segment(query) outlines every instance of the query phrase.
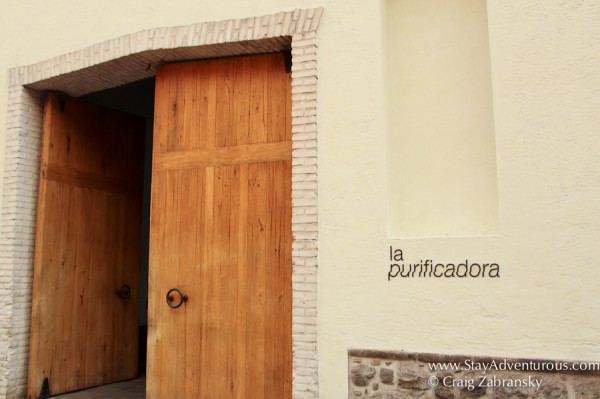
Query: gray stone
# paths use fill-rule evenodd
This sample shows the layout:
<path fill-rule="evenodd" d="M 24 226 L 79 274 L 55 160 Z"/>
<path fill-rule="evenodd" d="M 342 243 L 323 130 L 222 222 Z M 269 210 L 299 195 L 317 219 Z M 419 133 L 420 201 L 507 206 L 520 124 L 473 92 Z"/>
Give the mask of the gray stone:
<path fill-rule="evenodd" d="M 486 393 L 486 387 L 480 387 L 476 385 L 472 389 L 464 388 L 459 389 L 460 394 L 459 398 L 478 398 L 483 397 Z"/>
<path fill-rule="evenodd" d="M 372 394 L 366 399 L 417 399 L 422 397 L 425 393 L 424 391 L 420 391 L 402 390 L 403 391 L 398 391 L 380 392 Z"/>
<path fill-rule="evenodd" d="M 363 387 L 367 386 L 370 380 L 375 376 L 376 370 L 373 366 L 361 365 L 352 368 L 351 373 L 351 380 L 356 386 Z"/>
<path fill-rule="evenodd" d="M 453 392 L 449 387 L 442 386 L 440 387 L 435 388 L 434 393 L 435 393 L 435 397 L 441 399 L 454 399 L 455 397 L 454 393 Z"/>
<path fill-rule="evenodd" d="M 535 388 L 530 386 L 508 386 L 511 382 L 515 385 L 521 380 L 525 379 L 524 374 L 500 374 L 497 378 L 502 384 L 498 386 L 490 387 L 490 388 L 494 393 L 494 398 L 501 399 L 524 399 L 533 397 L 535 394 Z M 488 382 L 494 376 L 488 376 Z M 542 377 L 534 376 L 534 378 L 540 379 Z"/>
<path fill-rule="evenodd" d="M 484 378 L 478 374 L 468 373 L 461 377 L 455 377 L 454 382 L 463 382 L 463 385 L 456 384 L 459 388 L 459 398 L 479 398 L 485 395 L 487 390 L 486 386 L 481 382 L 485 382 Z"/>
<path fill-rule="evenodd" d="M 502 385 L 490 388 L 494 393 L 494 398 L 501 399 L 522 399 L 531 398 L 534 393 L 534 388 L 527 386 L 520 387 L 518 386 L 506 386 Z M 511 374 L 506 375 L 501 375 L 497 377 L 503 382 L 516 382 L 519 380 L 525 379 L 523 375 Z M 488 378 L 492 378 L 492 376 L 488 376 Z"/>
<path fill-rule="evenodd" d="M 430 387 L 427 380 L 428 376 L 424 373 L 419 370 L 409 369 L 399 369 L 398 374 L 398 386 L 408 389 L 428 390 Z"/>
<path fill-rule="evenodd" d="M 372 386 L 373 391 L 377 391 L 379 389 L 379 385 L 378 383 L 374 383 Z"/>
<path fill-rule="evenodd" d="M 366 399 L 404 399 L 407 397 L 405 396 L 401 396 L 401 393 L 397 392 L 379 392 L 371 395 Z"/>
<path fill-rule="evenodd" d="M 394 375 L 394 371 L 391 369 L 385 368 L 381 368 L 379 373 L 380 377 L 381 383 L 389 385 L 393 385 Z"/>
<path fill-rule="evenodd" d="M 375 366 L 379 366 L 381 363 L 382 362 L 378 359 L 373 359 L 371 362 L 372 365 Z"/>
<path fill-rule="evenodd" d="M 562 399 L 568 397 L 567 389 L 565 384 L 559 381 L 555 380 L 551 380 L 547 382 L 543 381 L 541 389 L 537 392 L 533 398 L 538 399 Z"/>
<path fill-rule="evenodd" d="M 574 389 L 575 393 L 575 399 L 600 399 L 600 381 L 589 381 L 576 385 Z"/>
<path fill-rule="evenodd" d="M 492 389 L 495 393 L 494 398 L 499 399 L 526 399 L 530 397 L 529 393 L 528 393 L 527 389 L 520 387 L 497 387 Z"/>

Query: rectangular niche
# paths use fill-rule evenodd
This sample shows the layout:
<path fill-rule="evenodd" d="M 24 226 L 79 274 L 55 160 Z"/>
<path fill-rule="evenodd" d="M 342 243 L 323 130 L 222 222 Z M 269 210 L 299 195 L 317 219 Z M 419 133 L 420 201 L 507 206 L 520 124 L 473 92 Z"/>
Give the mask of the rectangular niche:
<path fill-rule="evenodd" d="M 498 227 L 498 202 L 490 59 L 486 5 L 485 0 L 388 0 L 386 17 L 387 33 L 387 63 L 388 145 L 389 231 L 390 238 L 409 237 L 470 236 L 494 235 Z"/>

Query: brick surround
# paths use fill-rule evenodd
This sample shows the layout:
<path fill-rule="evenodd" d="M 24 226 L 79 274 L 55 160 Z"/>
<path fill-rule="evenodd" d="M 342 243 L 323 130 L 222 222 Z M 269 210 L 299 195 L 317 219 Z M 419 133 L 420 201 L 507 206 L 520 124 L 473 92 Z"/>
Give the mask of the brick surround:
<path fill-rule="evenodd" d="M 292 328 L 293 350 L 293 398 L 318 398 L 317 341 L 316 323 L 317 315 L 317 118 L 316 114 L 317 66 L 317 30 L 323 8 L 297 10 L 252 18 L 200 23 L 187 26 L 151 29 L 117 38 L 31 65 L 10 70 L 6 135 L 4 186 L 0 239 L 0 398 L 23 398 L 26 390 L 32 277 L 42 115 L 41 99 L 43 90 L 59 90 L 75 97 L 153 76 L 157 65 L 163 62 L 258 53 L 292 49 L 292 212 L 293 248 L 292 255 L 293 319 Z"/>

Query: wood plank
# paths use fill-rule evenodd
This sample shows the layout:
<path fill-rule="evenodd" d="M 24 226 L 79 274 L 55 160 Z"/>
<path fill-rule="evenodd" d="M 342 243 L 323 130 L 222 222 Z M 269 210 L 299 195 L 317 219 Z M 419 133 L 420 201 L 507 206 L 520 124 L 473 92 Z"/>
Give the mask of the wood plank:
<path fill-rule="evenodd" d="M 250 93 L 249 116 L 249 136 L 248 143 L 263 143 L 267 142 L 267 128 L 266 124 L 268 120 L 267 109 L 268 111 L 268 81 L 269 57 L 265 56 L 258 56 L 250 69 Z"/>
<path fill-rule="evenodd" d="M 283 256 L 280 257 L 280 268 L 282 276 L 282 288 L 280 292 L 280 298 L 279 305 L 282 312 L 281 322 L 279 331 L 280 335 L 279 338 L 283 344 L 280 348 L 279 353 L 282 363 L 281 365 L 284 388 L 284 398 L 292 398 L 292 355 L 293 351 L 292 334 L 287 332 L 292 330 L 292 270 L 293 272 L 292 261 L 292 182 L 291 178 L 292 172 L 292 161 L 284 161 L 284 167 L 279 169 L 281 175 L 282 185 L 279 189 L 284 195 L 283 201 L 277 203 L 281 206 L 284 217 L 281 235 L 281 244 Z M 291 122 L 290 124 L 290 135 L 291 133 Z M 289 116 L 291 120 L 291 112 Z"/>
<path fill-rule="evenodd" d="M 211 149 L 201 149 L 193 151 L 175 152 L 161 153 L 157 154 L 153 160 L 153 169 L 157 171 L 163 170 L 191 168 L 209 166 L 235 165 L 236 164 L 279 161 L 284 160 L 291 160 L 292 153 L 291 142 L 279 142 L 233 146 L 231 147 L 222 147 Z"/>
<path fill-rule="evenodd" d="M 264 398 L 265 369 L 264 371 L 265 351 L 264 323 L 265 315 L 265 255 L 266 239 L 265 234 L 266 212 L 266 168 L 264 164 L 250 164 L 249 169 L 249 208 L 247 246 L 253 250 L 248 254 L 247 263 L 248 270 L 247 279 L 248 286 L 246 293 L 248 314 L 250 322 L 247 327 L 246 336 L 246 353 L 249 360 L 248 364 L 254 367 L 248 367 L 246 392 L 256 392 L 256 398 Z"/>
<path fill-rule="evenodd" d="M 180 212 L 180 208 L 182 199 L 181 194 L 182 186 L 181 171 L 167 171 L 166 196 L 166 211 L 170 217 L 165 219 L 165 234 L 168 239 L 164 241 L 163 263 L 160 270 L 160 278 L 165 288 L 159 296 L 157 305 L 160 310 L 159 314 L 164 327 L 176 331 L 181 331 L 184 323 L 181 313 L 185 308 L 173 310 L 166 305 L 165 294 L 172 288 L 180 288 L 184 282 L 179 279 L 180 233 L 180 225 L 182 217 L 188 217 Z M 169 397 L 168 393 L 176 391 L 181 385 L 182 373 L 176 372 L 167 374 L 166 370 L 177 369 L 177 365 L 182 365 L 182 358 L 185 354 L 185 348 L 178 345 L 181 334 L 164 334 L 161 338 L 165 341 L 162 353 L 162 365 L 165 376 L 170 376 L 159 381 L 160 393 L 159 398 Z"/>
<path fill-rule="evenodd" d="M 162 376 L 164 363 L 152 359 L 162 359 L 162 346 L 161 335 L 156 322 L 161 318 L 160 312 L 164 311 L 164 293 L 161 289 L 162 282 L 160 273 L 164 270 L 164 259 L 165 253 L 164 248 L 166 237 L 164 226 L 168 216 L 166 200 L 167 171 L 153 173 L 152 177 L 151 198 L 151 209 L 150 220 L 151 230 L 149 238 L 149 277 L 148 284 L 149 288 L 148 305 L 148 321 L 147 376 Z M 160 378 L 147 378 L 146 387 L 147 398 L 158 398 Z"/>
<path fill-rule="evenodd" d="M 89 173 L 64 167 L 57 165 L 43 165 L 41 172 L 42 177 L 49 180 L 66 184 L 71 186 L 116 192 L 136 196 L 142 196 L 142 191 L 141 183 L 135 180 L 135 182 L 117 179 L 94 173 Z"/>
<path fill-rule="evenodd" d="M 281 70 L 285 68 L 283 52 L 279 58 L 271 58 L 268 71 L 267 86 L 267 96 L 266 100 L 268 112 L 267 115 L 267 142 L 291 140 L 291 137 L 287 138 L 287 114 L 291 115 L 291 110 L 287 108 L 288 99 L 287 94 L 288 86 L 291 86 L 287 74 L 282 74 Z"/>
<path fill-rule="evenodd" d="M 182 195 L 182 213 L 189 216 L 182 222 L 180 234 L 181 243 L 180 248 L 180 265 L 186 265 L 180 269 L 180 276 L 183 291 L 191 296 L 189 300 L 200 304 L 201 296 L 193 288 L 202 285 L 203 274 L 203 268 L 204 239 L 203 235 L 204 227 L 204 203 L 203 199 L 204 171 L 192 170 L 184 170 L 184 191 Z M 196 336 L 202 325 L 202 314 L 198 312 L 186 312 L 184 328 L 185 348 L 183 352 L 183 364 L 198 364 L 201 360 L 200 341 L 195 339 L 188 339 Z M 185 390 L 185 397 L 196 398 L 203 397 L 198 383 L 200 376 L 197 368 L 193 368 L 191 372 L 183 373 Z"/>
<path fill-rule="evenodd" d="M 170 112 L 169 113 L 170 97 L 170 88 L 171 78 L 168 72 L 168 65 L 162 65 L 157 68 L 155 84 L 155 93 L 154 118 L 153 141 L 153 157 L 160 153 L 168 151 L 167 142 L 167 136 Z"/>
<path fill-rule="evenodd" d="M 231 184 L 227 166 L 215 167 L 215 178 L 213 208 L 214 228 L 214 236 L 211 247 L 212 255 L 211 270 L 212 268 L 213 294 L 209 299 L 211 312 L 214 316 L 211 321 L 209 327 L 214 350 L 214 359 L 210 362 L 214 380 L 224 385 L 220 391 L 223 398 L 228 397 L 228 392 L 226 388 L 229 384 L 227 372 L 228 365 L 227 348 L 231 332 L 228 327 L 229 312 L 219 311 L 223 309 L 231 309 L 229 300 L 230 288 L 230 271 L 230 255 L 229 251 L 230 235 L 229 228 L 230 224 L 231 194 L 230 190 Z M 209 362 L 205 360 L 201 363 L 207 368 Z"/>
<path fill-rule="evenodd" d="M 238 165 L 240 169 L 239 178 L 239 199 L 237 225 L 232 225 L 237 228 L 237 261 L 235 266 L 237 267 L 237 293 L 234 318 L 236 326 L 235 348 L 236 352 L 235 357 L 238 360 L 236 364 L 235 371 L 236 380 L 234 388 L 234 393 L 233 397 L 237 399 L 243 399 L 247 396 L 245 388 L 247 383 L 246 374 L 249 361 L 246 351 L 246 339 L 248 320 L 248 313 L 246 309 L 246 293 L 248 289 L 247 280 L 248 269 L 247 265 L 248 251 L 249 247 L 247 237 L 248 229 L 247 224 L 249 203 L 248 194 L 248 176 L 249 164 Z"/>
<path fill-rule="evenodd" d="M 151 230 L 149 356 L 147 397 L 291 398 L 291 127 L 287 112 L 291 114 L 289 78 L 283 67 L 281 54 L 264 55 L 200 61 L 183 65 L 166 65 L 159 68 L 157 80 L 157 113 L 156 118 L 164 122 L 155 123 L 156 135 L 170 137 L 167 148 L 160 147 L 162 138 L 154 143 Z M 169 309 L 164 303 L 164 295 L 171 286 L 181 286 L 189 296 L 188 302 L 179 309 Z M 170 130 L 179 123 L 167 118 L 181 118 L 184 113 L 183 136 Z M 174 114 L 170 106 L 174 98 L 172 84 L 177 84 L 177 110 L 186 110 Z M 175 201 L 168 198 L 174 191 L 180 197 Z"/>
<path fill-rule="evenodd" d="M 265 375 L 264 382 L 265 380 L 264 393 L 265 397 L 283 397 L 282 393 L 278 388 L 282 379 L 277 377 L 278 370 L 275 368 L 277 353 L 276 345 L 277 341 L 276 326 L 278 319 L 279 313 L 278 309 L 275 305 L 277 299 L 275 295 L 269 295 L 268 292 L 279 292 L 278 288 L 280 277 L 278 272 L 279 266 L 277 255 L 278 228 L 277 223 L 279 214 L 281 213 L 275 201 L 276 192 L 275 169 L 276 163 L 269 163 L 264 165 L 266 170 L 265 181 L 265 186 L 270 188 L 266 190 L 265 211 L 265 250 L 264 254 L 265 282 L 265 307 L 264 311 L 265 319 L 265 324 L 263 329 L 265 345 L 264 351 L 265 355 L 264 361 Z"/>
<path fill-rule="evenodd" d="M 204 148 L 213 148 L 217 146 L 217 138 L 220 133 L 217 133 L 217 118 L 218 104 L 216 100 L 220 95 L 217 88 L 217 84 L 218 64 L 214 62 L 207 62 L 201 70 L 206 76 L 206 84 L 207 88 L 205 100 L 206 106 L 206 118 L 202 119 L 201 124 L 203 135 L 206 135 L 206 144 Z"/>
<path fill-rule="evenodd" d="M 219 131 L 215 138 L 215 147 L 226 147 L 238 144 L 237 130 L 239 127 L 233 119 L 235 103 L 240 97 L 239 93 L 236 93 L 236 85 L 243 81 L 236 76 L 236 71 L 238 63 L 234 58 L 219 60 L 216 64 L 216 74 L 210 76 L 210 79 L 216 81 L 216 97 L 212 101 L 216 103 L 214 124 L 215 122 L 215 131 Z"/>
<path fill-rule="evenodd" d="M 183 123 L 183 106 L 182 102 L 183 98 L 182 88 L 184 84 L 181 78 L 184 73 L 183 67 L 186 66 L 182 63 L 178 64 L 173 64 L 172 69 L 174 69 L 174 78 L 169 81 L 169 97 L 167 115 L 167 129 L 165 133 L 166 137 L 167 151 L 172 151 L 180 149 L 179 142 L 179 137 Z"/>
<path fill-rule="evenodd" d="M 250 129 L 250 123 L 249 116 L 250 112 L 251 78 L 251 71 L 253 64 L 249 57 L 242 57 L 237 59 L 231 59 L 230 62 L 235 62 L 234 71 L 235 80 L 233 88 L 233 95 L 229 118 L 233 121 L 233 125 L 232 135 L 235 134 L 237 145 L 251 144 L 250 138 L 251 134 Z"/>
<path fill-rule="evenodd" d="M 214 294 L 214 288 L 216 271 L 213 266 L 214 254 L 211 247 L 214 239 L 214 202 L 215 180 L 215 169 L 212 165 L 204 169 L 205 174 L 204 187 L 204 239 L 206 240 L 203 253 L 204 262 L 202 270 L 202 292 L 200 293 L 202 297 L 201 307 L 200 311 L 202 315 L 201 339 L 201 347 L 200 354 L 205 354 L 210 358 L 214 358 L 215 347 L 212 335 L 215 315 L 210 299 Z M 213 390 L 213 385 L 215 376 L 212 368 L 202 368 L 202 361 L 193 365 L 198 369 L 197 373 L 201 376 L 200 387 L 202 393 L 206 395 Z"/>

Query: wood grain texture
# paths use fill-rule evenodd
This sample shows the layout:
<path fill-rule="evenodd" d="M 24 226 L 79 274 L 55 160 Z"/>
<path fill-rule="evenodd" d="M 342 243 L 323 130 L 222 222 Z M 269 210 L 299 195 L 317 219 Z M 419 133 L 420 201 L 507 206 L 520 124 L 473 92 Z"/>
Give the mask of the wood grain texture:
<path fill-rule="evenodd" d="M 291 327 L 291 93 L 290 76 L 285 72 L 283 54 L 272 54 L 162 65 L 157 72 L 150 245 L 149 321 L 147 398 L 291 398 L 292 356 Z M 190 297 L 179 309 L 170 309 L 166 303 L 165 293 L 176 286 Z"/>
<path fill-rule="evenodd" d="M 291 160 L 292 156 L 291 140 L 278 142 L 255 144 L 249 144 L 225 147 L 199 149 L 191 151 L 182 151 L 161 153 L 155 155 L 153 170 L 195 168 L 199 166 L 217 166 L 238 164 L 286 160 Z"/>
<path fill-rule="evenodd" d="M 44 378 L 48 378 L 52 395 L 135 377 L 137 372 L 137 321 L 139 273 L 141 206 L 141 192 L 144 122 L 138 118 L 69 98 L 62 105 L 57 95 L 49 94 L 45 102 L 34 268 L 28 390 L 28 398 L 39 397 Z M 125 283 L 131 287 L 131 299 L 120 299 L 114 292 Z"/>

